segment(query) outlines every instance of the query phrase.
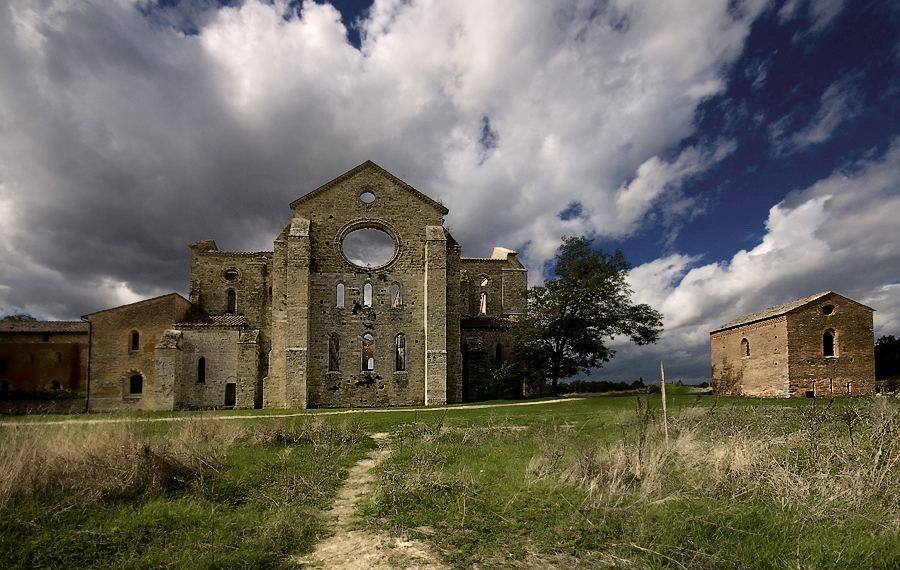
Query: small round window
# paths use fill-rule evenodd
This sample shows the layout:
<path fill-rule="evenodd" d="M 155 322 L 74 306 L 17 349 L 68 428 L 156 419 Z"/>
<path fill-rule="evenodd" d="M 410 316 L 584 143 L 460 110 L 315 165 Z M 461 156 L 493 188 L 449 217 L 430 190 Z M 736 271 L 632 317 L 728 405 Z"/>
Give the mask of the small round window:
<path fill-rule="evenodd" d="M 823 314 L 828 315 L 829 315 L 833 314 L 834 310 L 834 306 L 832 305 L 825 305 L 822 310 Z"/>
<path fill-rule="evenodd" d="M 223 276 L 225 280 L 230 281 L 234 281 L 238 279 L 239 275 L 238 271 L 232 268 L 227 270 L 223 272 Z"/>
<path fill-rule="evenodd" d="M 372 192 L 368 191 L 364 191 L 359 197 L 361 201 L 367 204 L 371 203 L 375 200 L 375 196 Z"/>
<path fill-rule="evenodd" d="M 365 268 L 378 267 L 387 263 L 393 258 L 396 250 L 396 245 L 392 237 L 384 231 L 373 228 L 363 228 L 349 232 L 344 238 L 341 245 L 344 256 L 354 265 Z"/>

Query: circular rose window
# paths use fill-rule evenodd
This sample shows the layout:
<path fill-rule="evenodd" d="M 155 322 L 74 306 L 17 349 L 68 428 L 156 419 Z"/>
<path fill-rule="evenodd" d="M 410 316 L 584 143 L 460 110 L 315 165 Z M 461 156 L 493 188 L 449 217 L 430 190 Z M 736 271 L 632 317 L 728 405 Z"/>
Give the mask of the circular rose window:
<path fill-rule="evenodd" d="M 394 256 L 396 249 L 396 245 L 392 237 L 384 231 L 373 228 L 363 228 L 349 232 L 344 238 L 341 245 L 344 256 L 354 265 L 365 268 L 379 267 L 389 262 Z"/>

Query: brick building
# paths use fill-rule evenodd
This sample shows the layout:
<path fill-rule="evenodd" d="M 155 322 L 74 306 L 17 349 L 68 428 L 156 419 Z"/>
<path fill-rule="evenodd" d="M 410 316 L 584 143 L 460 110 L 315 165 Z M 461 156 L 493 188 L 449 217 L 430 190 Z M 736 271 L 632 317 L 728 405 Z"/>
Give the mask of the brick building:
<path fill-rule="evenodd" d="M 81 391 L 87 388 L 89 324 L 84 322 L 51 321 L 0 322 L 0 397 L 15 391 L 34 392 L 63 389 Z"/>
<path fill-rule="evenodd" d="M 742 316 L 710 332 L 713 389 L 716 394 L 764 397 L 824 397 L 875 394 L 873 309 L 832 292 L 825 292 Z"/>
<path fill-rule="evenodd" d="M 223 252 L 212 239 L 191 243 L 191 275 L 189 299 L 173 294 L 84 316 L 90 323 L 90 409 L 185 409 L 230 406 L 280 408 L 340 407 L 439 404 L 478 397 L 481 381 L 511 353 L 508 324 L 523 309 L 527 272 L 512 250 L 497 247 L 486 259 L 462 258 L 459 245 L 442 224 L 448 209 L 369 161 L 290 203 L 293 215 L 268 252 Z"/>

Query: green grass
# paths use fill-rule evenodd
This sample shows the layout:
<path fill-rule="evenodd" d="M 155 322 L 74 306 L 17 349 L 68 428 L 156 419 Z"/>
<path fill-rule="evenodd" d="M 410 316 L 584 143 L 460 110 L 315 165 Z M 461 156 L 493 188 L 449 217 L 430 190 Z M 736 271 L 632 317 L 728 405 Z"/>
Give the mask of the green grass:
<path fill-rule="evenodd" d="M 234 412 L 108 415 L 119 423 L 39 425 L 37 418 L 15 418 L 0 427 L 0 568 L 296 568 L 291 556 L 308 553 L 328 531 L 322 517 L 351 466 L 375 447 L 368 434 L 388 432 L 392 455 L 379 466 L 377 488 L 361 506 L 360 527 L 414 537 L 432 544 L 445 562 L 457 568 L 900 568 L 900 401 L 895 399 L 771 400 L 688 395 L 669 396 L 669 444 L 664 440 L 660 397 L 630 394 L 521 406 L 427 408 L 339 411 L 330 410 L 248 412 L 233 420 Z M 145 422 L 141 420 L 174 417 L 180 421 Z"/>
<path fill-rule="evenodd" d="M 900 462 L 900 408 L 895 401 L 837 400 L 829 407 L 824 402 L 673 397 L 670 401 L 670 443 L 667 449 L 661 431 L 659 399 L 643 400 L 640 411 L 633 397 L 587 399 L 561 407 L 505 409 L 479 419 L 468 414 L 468 424 L 456 413 L 399 428 L 394 435 L 394 456 L 381 466 L 381 487 L 365 513 L 385 530 L 429 540 L 454 567 L 595 568 L 599 566 L 650 568 L 883 568 L 900 566 L 900 485 L 895 474 Z M 852 445 L 844 414 L 850 409 L 858 417 Z"/>
<path fill-rule="evenodd" d="M 321 513 L 328 508 L 347 470 L 375 444 L 355 426 L 309 418 L 293 420 L 260 420 L 251 424 L 197 420 L 181 423 L 51 427 L 42 431 L 32 426 L 3 433 L 6 459 L 23 458 L 18 477 L 6 475 L 0 521 L 0 568 L 296 568 L 289 556 L 309 552 L 326 531 Z M 95 456 L 84 452 L 88 447 L 100 450 Z"/>

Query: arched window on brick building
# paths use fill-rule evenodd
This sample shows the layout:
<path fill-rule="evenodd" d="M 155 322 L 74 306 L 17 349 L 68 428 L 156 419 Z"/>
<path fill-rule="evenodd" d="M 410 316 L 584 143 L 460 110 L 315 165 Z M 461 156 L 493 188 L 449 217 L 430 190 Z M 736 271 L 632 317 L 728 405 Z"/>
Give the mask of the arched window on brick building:
<path fill-rule="evenodd" d="M 130 351 L 137 352 L 140 348 L 140 334 L 136 331 L 132 331 L 130 337 Z"/>
<path fill-rule="evenodd" d="M 741 357 L 750 357 L 750 345 L 748 339 L 744 338 L 741 341 Z"/>
<path fill-rule="evenodd" d="M 234 289 L 229 289 L 227 293 L 227 304 L 226 313 L 236 313 L 236 293 Z"/>
<path fill-rule="evenodd" d="M 824 332 L 823 337 L 823 355 L 826 357 L 833 357 L 837 356 L 836 345 L 835 341 L 836 339 L 836 334 L 833 329 L 829 329 Z"/>

